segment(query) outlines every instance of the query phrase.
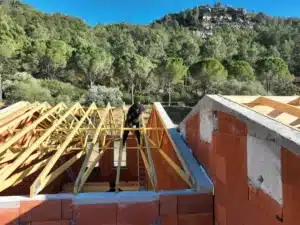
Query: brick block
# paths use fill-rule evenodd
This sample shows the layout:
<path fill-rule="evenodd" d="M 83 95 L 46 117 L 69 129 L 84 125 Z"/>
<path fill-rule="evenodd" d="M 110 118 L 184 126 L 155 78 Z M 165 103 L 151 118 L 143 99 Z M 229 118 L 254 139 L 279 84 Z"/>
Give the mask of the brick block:
<path fill-rule="evenodd" d="M 22 201 L 20 204 L 20 221 L 23 222 L 30 222 L 51 221 L 56 221 L 61 220 L 61 200 L 48 200 L 44 201 Z"/>
<path fill-rule="evenodd" d="M 66 200 L 62 200 L 62 219 L 65 220 L 71 220 L 73 217 L 73 211 L 72 200 L 68 200 L 64 199 Z"/>
<path fill-rule="evenodd" d="M 218 131 L 221 133 L 225 133 L 234 135 L 238 136 L 240 135 L 244 136 L 247 135 L 247 127 L 245 123 L 237 119 L 233 116 L 229 115 L 229 114 L 218 111 L 217 115 L 218 117 Z"/>
<path fill-rule="evenodd" d="M 161 225 L 177 225 L 178 223 L 178 218 L 177 214 L 175 215 L 165 215 L 161 216 Z"/>
<path fill-rule="evenodd" d="M 184 195 L 179 195 L 178 198 L 178 214 L 187 214 L 206 213 L 212 213 L 213 211 L 213 194 L 211 193 L 196 193 L 198 194 Z"/>
<path fill-rule="evenodd" d="M 160 215 L 177 215 L 177 196 L 167 195 L 169 196 L 160 196 Z"/>
<path fill-rule="evenodd" d="M 269 196 L 268 194 L 264 193 L 264 191 L 260 189 L 256 189 L 250 185 L 249 186 L 249 200 L 255 205 L 271 217 L 275 218 L 277 217 L 282 218 L 282 209 L 279 203 L 278 203 Z"/>
<path fill-rule="evenodd" d="M 213 215 L 211 214 L 203 214 L 200 213 L 196 214 L 186 214 L 178 215 L 178 225 L 213 225 Z"/>
<path fill-rule="evenodd" d="M 214 166 L 214 173 L 215 179 L 217 179 L 223 183 L 224 184 L 226 184 L 226 163 L 225 158 L 216 153 L 214 156 L 215 163 Z"/>
<path fill-rule="evenodd" d="M 12 208 L 2 209 L 1 207 L 0 212 L 0 225 L 8 225 L 17 224 L 19 220 L 19 208 Z"/>
<path fill-rule="evenodd" d="M 117 225 L 149 225 L 155 223 L 159 218 L 159 214 L 158 203 L 157 201 L 153 201 L 151 202 L 147 202 L 125 203 L 119 203 L 118 208 Z"/>
<path fill-rule="evenodd" d="M 77 225 L 96 225 L 94 224 L 101 225 L 115 225 L 117 222 L 117 204 L 87 204 L 83 205 L 78 205 L 74 207 L 74 214 L 75 220 Z"/>
<path fill-rule="evenodd" d="M 61 220 L 63 221 L 48 221 L 36 222 L 32 222 L 31 225 L 69 225 L 71 224 L 70 221 L 66 220 Z"/>
<path fill-rule="evenodd" d="M 226 225 L 226 211 L 225 207 L 220 204 L 221 203 L 215 202 L 215 218 L 216 224 L 221 225 Z"/>

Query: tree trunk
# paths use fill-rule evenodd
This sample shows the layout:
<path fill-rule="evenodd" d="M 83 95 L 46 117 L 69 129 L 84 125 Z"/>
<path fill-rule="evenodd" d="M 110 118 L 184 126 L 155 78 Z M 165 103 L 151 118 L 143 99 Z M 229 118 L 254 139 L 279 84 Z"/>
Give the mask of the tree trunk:
<path fill-rule="evenodd" d="M 169 103 L 168 101 L 169 104 L 167 105 L 171 106 L 171 83 L 169 81 Z"/>
<path fill-rule="evenodd" d="M 132 104 L 134 104 L 134 84 L 131 84 L 131 96 Z"/>

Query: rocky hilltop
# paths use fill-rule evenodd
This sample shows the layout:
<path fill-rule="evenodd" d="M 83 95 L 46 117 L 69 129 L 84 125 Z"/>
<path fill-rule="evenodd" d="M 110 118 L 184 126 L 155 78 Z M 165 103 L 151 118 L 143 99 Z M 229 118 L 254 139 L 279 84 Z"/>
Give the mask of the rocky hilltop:
<path fill-rule="evenodd" d="M 154 24 L 163 24 L 169 26 L 177 27 L 181 26 L 186 27 L 199 31 L 202 36 L 209 36 L 213 35 L 214 29 L 220 27 L 245 28 L 252 28 L 255 24 L 255 19 L 252 14 L 248 14 L 246 9 L 242 8 L 234 8 L 230 6 L 224 6 L 220 3 L 218 3 L 213 6 L 207 5 L 201 5 L 192 9 L 188 9 L 188 10 L 177 13 L 167 15 L 161 19 L 154 22 Z"/>

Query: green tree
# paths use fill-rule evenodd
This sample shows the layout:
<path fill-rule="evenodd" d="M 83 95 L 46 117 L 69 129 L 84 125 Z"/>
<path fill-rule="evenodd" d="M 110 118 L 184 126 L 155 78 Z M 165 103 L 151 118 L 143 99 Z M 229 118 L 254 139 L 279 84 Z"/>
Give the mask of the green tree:
<path fill-rule="evenodd" d="M 272 91 L 272 86 L 275 81 L 280 80 L 292 81 L 295 77 L 289 72 L 288 65 L 281 58 L 277 57 L 268 57 L 260 59 L 257 63 L 256 67 L 258 78 L 264 85 L 267 91 Z"/>
<path fill-rule="evenodd" d="M 250 64 L 248 62 L 244 61 L 234 61 L 230 63 L 229 64 L 228 71 L 230 80 L 231 79 L 236 79 L 240 81 L 254 81 L 255 79 L 254 71 Z"/>
<path fill-rule="evenodd" d="M 168 102 L 169 102 L 169 106 L 171 105 L 171 101 L 172 85 L 173 85 L 181 81 L 186 76 L 188 69 L 184 64 L 183 59 L 179 58 L 167 58 L 162 64 L 160 70 L 161 68 L 162 75 L 165 80 L 166 78 L 166 80 L 168 84 L 168 93 L 169 97 Z"/>
<path fill-rule="evenodd" d="M 86 77 L 86 79 L 89 83 L 90 87 L 94 85 L 95 83 L 100 81 L 106 76 L 111 74 L 113 61 L 112 55 L 102 49 L 88 49 L 86 52 L 80 53 L 76 55 L 76 58 L 77 66 L 82 70 Z"/>
<path fill-rule="evenodd" d="M 191 73 L 192 78 L 199 82 L 200 82 L 200 87 L 202 92 L 202 96 L 204 96 L 209 88 L 211 86 L 212 82 L 216 82 L 225 81 L 227 78 L 228 73 L 226 69 L 224 67 L 217 59 L 208 58 L 203 60 L 202 60 L 192 65 L 189 69 L 190 75 Z"/>

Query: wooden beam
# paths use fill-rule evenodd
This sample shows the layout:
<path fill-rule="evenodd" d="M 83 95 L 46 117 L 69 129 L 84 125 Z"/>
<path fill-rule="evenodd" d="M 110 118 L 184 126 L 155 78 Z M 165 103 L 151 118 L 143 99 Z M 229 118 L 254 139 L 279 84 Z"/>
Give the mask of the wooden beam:
<path fill-rule="evenodd" d="M 116 192 L 118 192 L 119 186 L 120 174 L 121 166 L 121 162 L 123 150 L 123 136 L 125 124 L 125 106 L 123 103 L 123 110 L 121 122 L 122 125 L 120 133 L 120 140 L 121 138 L 120 142 L 118 160 L 117 174 L 116 177 L 115 188 Z"/>
<path fill-rule="evenodd" d="M 82 177 L 85 171 L 91 155 L 94 149 L 95 145 L 96 144 L 100 133 L 103 125 L 104 125 L 107 115 L 109 115 L 110 109 L 110 103 L 108 103 L 104 115 L 101 120 L 97 128 L 92 141 L 91 146 L 87 151 L 87 153 L 85 157 L 85 159 L 82 165 L 79 173 L 76 180 L 74 188 L 74 192 L 77 193 L 80 191 L 79 189 L 81 182 Z M 105 137 L 104 140 L 105 142 Z"/>
<path fill-rule="evenodd" d="M 157 147 L 158 152 L 159 152 L 164 159 L 174 170 L 182 179 L 184 181 L 188 184 L 189 187 L 193 187 L 192 183 L 191 183 L 189 178 L 190 178 L 189 174 L 185 173 L 168 155 L 160 148 L 150 139 L 149 140 L 153 146 Z"/>
<path fill-rule="evenodd" d="M 83 187 L 89 176 L 98 162 L 99 162 L 101 158 L 106 151 L 108 146 L 112 143 L 112 140 L 110 140 L 101 151 L 98 155 L 93 161 L 88 168 L 84 173 L 82 177 L 81 182 L 77 190 L 76 191 L 74 186 L 74 194 L 77 194 Z"/>
<path fill-rule="evenodd" d="M 58 109 L 62 107 L 62 106 L 63 105 L 59 104 L 53 108 L 46 113 L 44 114 L 35 121 L 29 126 L 26 127 L 19 132 L 20 133 L 15 134 L 15 136 L 6 142 L 2 143 L 0 147 L 0 153 L 4 152 L 4 151 L 12 145 L 29 132 L 33 130 L 36 126 L 46 118 L 47 118 L 48 115 L 55 113 Z"/>
<path fill-rule="evenodd" d="M 283 113 L 286 113 L 292 115 L 296 117 L 300 117 L 300 109 L 292 105 L 287 104 L 280 102 L 274 100 L 266 97 L 260 97 L 260 104 L 263 105 L 268 106 L 277 110 Z"/>
<path fill-rule="evenodd" d="M 149 163 L 150 167 L 151 178 L 153 181 L 154 186 L 155 188 L 157 184 L 157 180 L 156 171 L 154 165 L 154 163 L 152 157 L 151 151 L 149 145 L 148 137 L 147 132 L 145 128 L 146 126 L 144 118 L 144 116 L 142 113 L 141 117 L 143 130 L 145 142 L 147 153 Z"/>
<path fill-rule="evenodd" d="M 15 160 L 0 176 L 0 183 L 4 181 L 8 177 L 28 158 L 49 136 L 63 121 L 66 117 L 70 115 L 71 112 L 75 109 L 80 106 L 79 103 L 77 103 L 71 107 L 65 114 L 48 129 L 47 129 L 45 133 L 34 142 L 28 149 L 24 151 L 24 153 Z M 57 105 L 56 107 L 46 113 L 46 114 L 50 114 L 56 111 L 60 106 L 61 105 Z M 43 115 L 46 116 L 48 115 Z"/>
<path fill-rule="evenodd" d="M 85 152 L 81 151 L 78 153 L 73 157 L 57 169 L 51 173 L 47 175 L 41 184 L 36 191 L 36 193 L 38 193 L 42 190 L 52 182 L 70 167 L 79 159 L 81 158 L 81 157 L 84 153 Z M 47 164 L 48 166 L 48 163 Z"/>
<path fill-rule="evenodd" d="M 26 177 L 32 174 L 42 168 L 46 165 L 49 159 L 48 157 L 40 162 L 34 165 L 29 167 L 23 171 L 16 174 L 15 174 L 9 178 L 4 182 L 1 182 L 0 185 L 0 192 L 1 192 L 6 189 L 12 186 L 15 186 L 18 182 L 22 180 Z"/>
<path fill-rule="evenodd" d="M 150 167 L 144 152 L 143 152 L 141 148 L 139 149 L 142 157 L 142 159 L 144 163 L 146 170 L 147 173 L 152 186 L 155 191 L 156 189 L 156 184 L 154 182 L 153 176 L 152 176 Z"/>
<path fill-rule="evenodd" d="M 45 179 L 57 161 L 63 153 L 70 143 L 80 127 L 92 111 L 96 109 L 96 107 L 95 103 L 92 103 L 91 105 L 79 122 L 77 123 L 75 127 L 72 131 L 67 137 L 65 141 L 64 141 L 51 159 L 47 165 L 33 183 L 30 188 L 30 196 L 34 196 L 40 192 L 46 183 Z"/>

